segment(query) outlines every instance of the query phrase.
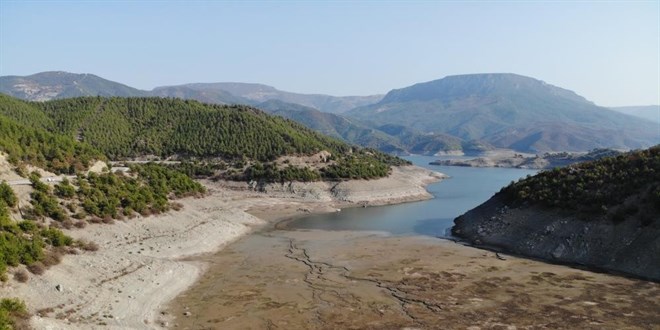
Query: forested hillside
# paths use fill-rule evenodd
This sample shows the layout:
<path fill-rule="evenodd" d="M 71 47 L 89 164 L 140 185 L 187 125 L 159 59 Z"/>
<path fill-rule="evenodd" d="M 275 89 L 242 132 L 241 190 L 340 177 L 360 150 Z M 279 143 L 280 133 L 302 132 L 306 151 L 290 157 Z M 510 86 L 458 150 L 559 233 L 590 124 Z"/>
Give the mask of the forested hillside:
<path fill-rule="evenodd" d="M 4 177 L 0 177 L 0 282 L 7 279 L 5 272 L 8 266 L 26 265 L 31 272 L 38 275 L 50 266 L 59 262 L 62 253 L 68 252 L 64 247 L 74 245 L 80 248 L 88 248 L 83 242 L 75 242 L 56 228 L 71 228 L 74 224 L 81 228 L 89 221 L 107 221 L 137 214 L 146 215 L 163 212 L 179 206 L 170 202 L 170 198 L 205 193 L 205 188 L 181 172 L 158 165 L 147 164 L 133 167 L 128 175 L 106 172 L 99 174 L 86 172 L 94 161 L 106 159 L 103 153 L 91 146 L 65 135 L 48 132 L 46 127 L 56 132 L 55 128 L 60 121 L 47 116 L 33 104 L 24 103 L 5 96 L 0 96 L 0 151 L 3 155 L 2 159 L 3 175 L 16 176 L 10 172 L 29 178 L 31 188 L 21 188 L 30 199 L 22 202 Z M 65 179 L 53 186 L 36 172 L 29 172 L 28 164 L 59 174 L 76 175 L 74 180 Z M 16 271 L 15 275 L 19 281 L 27 280 L 27 274 Z"/>
<path fill-rule="evenodd" d="M 109 98 L 85 97 L 30 104 L 32 111 L 43 111 L 48 119 L 39 120 L 36 124 L 55 132 L 87 142 L 113 159 L 149 155 L 165 157 L 174 155 L 208 157 L 240 158 L 244 156 L 251 159 L 268 160 L 284 154 L 307 154 L 326 149 L 332 152 L 347 152 L 351 147 L 335 140 L 319 135 L 300 125 L 288 120 L 270 116 L 258 110 L 244 106 L 230 106 L 208 105 L 188 100 L 153 98 Z M 2 113 L 9 116 L 13 113 Z"/>
<path fill-rule="evenodd" d="M 8 161 L 18 166 L 26 164 L 31 164 L 59 174 L 72 174 L 87 169 L 92 160 L 102 160 L 106 157 L 101 153 L 85 143 L 79 143 L 72 139 L 65 136 L 50 133 L 43 129 L 36 128 L 32 126 L 22 125 L 4 116 L 0 116 L 0 150 L 8 154 Z"/>
<path fill-rule="evenodd" d="M 329 152 L 332 156 L 327 171 L 338 166 L 346 168 L 327 176 L 319 174 L 318 178 L 372 178 L 387 175 L 388 171 L 372 171 L 366 169 L 385 168 L 400 161 L 384 162 L 391 159 L 374 150 L 364 152 L 341 141 L 321 135 L 293 121 L 271 115 L 247 106 L 208 105 L 196 101 L 164 98 L 117 98 L 86 97 L 57 100 L 41 103 L 20 101 L 7 96 L 0 96 L 0 114 L 14 119 L 29 127 L 38 127 L 88 144 L 112 160 L 127 159 L 151 155 L 163 158 L 172 157 L 185 160 L 191 158 L 235 163 L 239 174 L 254 162 L 270 162 L 284 155 L 310 155 L 323 151 Z M 365 163 L 363 175 L 349 169 Z M 238 178 L 233 171 L 230 178 Z M 316 178 L 305 174 L 305 178 Z M 339 173 L 348 173 L 344 177 Z"/>
<path fill-rule="evenodd" d="M 565 167 L 542 172 L 536 175 L 508 186 L 501 191 L 513 205 L 528 204 L 573 211 L 586 220 L 609 219 L 616 222 L 637 219 L 646 224 L 652 221 L 660 221 L 660 149 L 660 145 L 649 149 L 628 153 L 615 157 L 608 157 L 595 161 L 579 163 Z"/>

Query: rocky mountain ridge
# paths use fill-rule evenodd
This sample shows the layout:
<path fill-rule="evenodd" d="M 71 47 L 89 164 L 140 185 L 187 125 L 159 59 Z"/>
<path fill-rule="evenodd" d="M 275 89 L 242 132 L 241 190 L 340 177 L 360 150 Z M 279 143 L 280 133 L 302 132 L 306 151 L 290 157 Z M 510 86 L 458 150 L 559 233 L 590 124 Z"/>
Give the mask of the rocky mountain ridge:
<path fill-rule="evenodd" d="M 278 100 L 302 105 L 326 112 L 335 113 L 341 113 L 357 107 L 377 102 L 381 99 L 383 95 L 359 96 L 347 96 L 343 97 L 320 94 L 305 94 L 282 91 L 270 86 L 261 84 L 229 82 L 211 83 L 193 83 L 174 86 L 160 86 L 149 91 L 137 89 L 90 74 L 78 74 L 59 71 L 39 73 L 27 76 L 0 76 L 0 92 L 11 96 L 30 101 L 46 101 L 55 99 L 85 96 L 115 96 L 126 97 L 147 96 L 174 97 L 197 100 L 201 102 L 217 104 L 241 104 L 254 105 L 271 100 Z"/>
<path fill-rule="evenodd" d="M 347 115 L 358 119 L 370 121 L 376 125 L 393 124 L 403 125 L 422 132 L 448 134 L 467 141 L 478 140 L 491 144 L 495 147 L 533 153 L 555 151 L 585 151 L 597 148 L 631 149 L 649 147 L 660 142 L 660 133 L 655 123 L 600 107 L 571 91 L 557 87 L 533 78 L 512 74 L 476 74 L 452 76 L 390 91 L 380 102 L 351 110 Z"/>

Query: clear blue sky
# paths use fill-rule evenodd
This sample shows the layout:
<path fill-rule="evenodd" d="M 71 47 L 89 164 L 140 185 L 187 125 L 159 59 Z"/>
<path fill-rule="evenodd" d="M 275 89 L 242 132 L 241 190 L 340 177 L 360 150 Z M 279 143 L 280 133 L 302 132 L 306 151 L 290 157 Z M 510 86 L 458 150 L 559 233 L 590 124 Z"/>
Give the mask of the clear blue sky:
<path fill-rule="evenodd" d="M 660 104 L 660 1 L 590 2 L 380 2 L 298 2 L 146 1 L 0 1 L 0 75 L 25 75 L 43 71 L 59 70 L 80 73 L 91 73 L 138 88 L 149 89 L 157 86 L 196 82 L 236 81 L 265 83 L 288 91 L 342 95 L 362 95 L 378 93 L 455 74 L 493 72 L 510 72 L 534 77 L 555 85 L 573 90 L 602 106 Z"/>

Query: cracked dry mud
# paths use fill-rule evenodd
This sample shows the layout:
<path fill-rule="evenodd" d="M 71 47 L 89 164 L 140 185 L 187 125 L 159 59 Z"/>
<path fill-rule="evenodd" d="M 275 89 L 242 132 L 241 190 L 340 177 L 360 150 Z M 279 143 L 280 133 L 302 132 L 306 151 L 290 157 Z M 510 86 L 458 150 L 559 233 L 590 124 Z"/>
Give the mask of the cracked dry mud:
<path fill-rule="evenodd" d="M 272 231 L 250 235 L 229 246 L 217 254 L 201 259 L 210 264 L 206 273 L 195 286 L 171 303 L 168 312 L 177 316 L 171 327 L 181 329 L 385 329 L 415 328 L 428 329 L 623 329 L 652 329 L 660 324 L 660 284 L 601 274 L 507 256 L 502 260 L 493 253 L 437 239 L 417 237 L 391 237 L 370 233 L 313 231 Z"/>

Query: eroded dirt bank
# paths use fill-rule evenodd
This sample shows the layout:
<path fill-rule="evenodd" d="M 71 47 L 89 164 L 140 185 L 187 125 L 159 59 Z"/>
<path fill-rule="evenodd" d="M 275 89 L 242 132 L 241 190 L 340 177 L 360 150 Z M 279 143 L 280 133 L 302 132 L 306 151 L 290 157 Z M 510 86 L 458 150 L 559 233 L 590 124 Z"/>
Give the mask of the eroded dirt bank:
<path fill-rule="evenodd" d="M 203 258 L 210 266 L 199 282 L 171 303 L 167 312 L 176 317 L 171 326 L 177 329 L 294 329 L 310 328 L 331 329 L 397 328 L 448 329 L 518 329 L 522 328 L 559 329 L 650 329 L 660 324 L 660 284 L 574 269 L 567 267 L 501 255 L 437 239 L 418 237 L 390 237 L 376 233 L 309 231 L 266 231 L 244 237 L 217 254 Z"/>

